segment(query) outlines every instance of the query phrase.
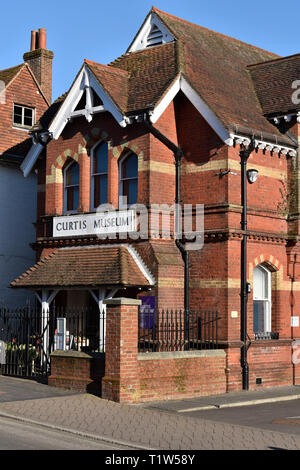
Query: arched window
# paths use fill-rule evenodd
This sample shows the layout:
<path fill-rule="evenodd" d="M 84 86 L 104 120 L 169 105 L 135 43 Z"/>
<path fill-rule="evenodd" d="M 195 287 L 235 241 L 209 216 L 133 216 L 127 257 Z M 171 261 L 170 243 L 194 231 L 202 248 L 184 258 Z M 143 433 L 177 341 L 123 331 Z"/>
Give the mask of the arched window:
<path fill-rule="evenodd" d="M 108 146 L 106 142 L 103 142 L 98 145 L 92 150 L 91 159 L 91 203 L 92 209 L 96 209 L 99 205 L 107 203 L 108 177 Z"/>
<path fill-rule="evenodd" d="M 79 203 L 79 166 L 77 162 L 73 161 L 69 164 L 68 164 L 64 171 L 64 212 L 77 211 Z"/>
<path fill-rule="evenodd" d="M 137 201 L 138 177 L 138 159 L 136 154 L 130 153 L 123 158 L 120 162 L 120 194 L 123 198 L 127 198 L 127 205 L 135 204 Z"/>
<path fill-rule="evenodd" d="M 254 333 L 262 333 L 271 332 L 271 272 L 267 268 L 262 265 L 260 265 L 254 268 L 253 275 L 253 327 Z"/>

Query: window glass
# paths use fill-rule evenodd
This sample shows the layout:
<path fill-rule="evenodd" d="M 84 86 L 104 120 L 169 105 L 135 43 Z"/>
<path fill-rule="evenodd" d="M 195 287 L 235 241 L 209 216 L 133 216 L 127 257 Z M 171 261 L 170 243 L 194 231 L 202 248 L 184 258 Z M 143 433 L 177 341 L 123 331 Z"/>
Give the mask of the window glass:
<path fill-rule="evenodd" d="M 253 272 L 253 329 L 254 333 L 262 333 L 266 332 L 271 331 L 271 298 L 270 283 L 271 279 L 270 272 L 265 268 L 261 266 L 257 266 Z"/>
<path fill-rule="evenodd" d="M 32 108 L 15 104 L 14 103 L 13 110 L 13 124 L 18 126 L 31 127 L 34 125 L 34 108 Z"/>
<path fill-rule="evenodd" d="M 121 167 L 121 195 L 127 197 L 127 204 L 134 204 L 137 202 L 138 180 L 138 160 L 136 154 L 131 154 L 123 160 Z"/>
<path fill-rule="evenodd" d="M 65 173 L 65 209 L 68 211 L 77 211 L 79 204 L 79 166 L 77 162 L 73 162 L 66 168 Z"/>
<path fill-rule="evenodd" d="M 99 205 L 107 203 L 108 179 L 108 146 L 106 142 L 102 142 L 93 152 L 92 159 L 92 187 L 93 193 L 92 198 L 93 204 L 93 208 L 97 208 Z"/>
<path fill-rule="evenodd" d="M 124 169 L 123 178 L 131 178 L 129 177 L 137 178 L 137 170 L 138 172 L 137 163 L 137 158 L 135 154 L 131 154 L 130 156 L 125 159 L 124 164 Z"/>

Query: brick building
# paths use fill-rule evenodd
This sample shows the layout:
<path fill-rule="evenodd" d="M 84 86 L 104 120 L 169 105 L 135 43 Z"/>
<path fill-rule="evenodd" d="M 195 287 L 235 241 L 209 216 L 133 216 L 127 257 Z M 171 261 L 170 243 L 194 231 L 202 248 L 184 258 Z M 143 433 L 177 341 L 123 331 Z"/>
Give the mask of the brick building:
<path fill-rule="evenodd" d="M 20 166 L 31 145 L 31 139 L 28 132 L 32 126 L 45 112 L 51 103 L 51 77 L 53 53 L 46 50 L 45 37 L 45 30 L 41 29 L 32 34 L 31 51 L 24 54 L 24 62 L 17 66 L 0 71 L 0 195 L 2 202 L 0 212 L 1 223 L 0 240 L 0 305 L 22 306 L 28 297 L 28 291 L 12 292 L 9 286 L 12 278 L 25 269 L 29 268 L 35 260 L 34 254 L 29 245 L 35 235 L 33 224 L 36 219 L 36 176 L 33 171 L 28 179 L 24 179 Z M 42 60 L 47 55 L 47 63 Z"/>
<path fill-rule="evenodd" d="M 299 106 L 292 84 L 298 79 L 299 56 L 281 57 L 152 8 L 125 54 L 106 66 L 85 59 L 69 91 L 53 103 L 33 131 L 35 141 L 21 166 L 26 177 L 35 169 L 38 175 L 38 214 L 35 247 L 38 263 L 12 283 L 13 287 L 35 290 L 44 306 L 49 306 L 55 297 L 58 306 L 85 306 L 97 301 L 102 310 L 104 299 L 124 297 L 154 300 L 156 308 L 189 308 L 195 310 L 217 310 L 219 314 L 219 350 L 206 355 L 163 358 L 149 355 L 134 365 L 135 378 L 126 397 L 128 401 L 207 394 L 241 389 L 241 322 L 240 301 L 241 257 L 241 177 L 240 152 L 248 147 L 252 138 L 255 148 L 248 159 L 248 169 L 254 168 L 259 172 L 257 182 L 248 185 L 248 247 L 247 278 L 251 288 L 248 298 L 248 357 L 251 387 L 289 385 L 299 382 L 299 371 L 292 361 L 293 343 L 299 337 L 300 256 L 299 251 L 299 172 L 298 168 Z M 142 204 L 152 221 L 157 217 L 157 205 L 164 204 L 171 206 L 176 202 L 193 205 L 204 204 L 204 245 L 195 250 L 187 237 L 180 240 L 153 232 L 146 237 L 133 237 L 120 233 L 114 238 L 101 239 L 88 225 L 98 223 L 96 208 L 102 204 L 110 204 L 122 212 L 124 196 L 130 204 Z M 109 307 L 117 318 L 122 310 L 122 305 Z M 123 313 L 129 314 L 130 307 L 126 306 Z"/>

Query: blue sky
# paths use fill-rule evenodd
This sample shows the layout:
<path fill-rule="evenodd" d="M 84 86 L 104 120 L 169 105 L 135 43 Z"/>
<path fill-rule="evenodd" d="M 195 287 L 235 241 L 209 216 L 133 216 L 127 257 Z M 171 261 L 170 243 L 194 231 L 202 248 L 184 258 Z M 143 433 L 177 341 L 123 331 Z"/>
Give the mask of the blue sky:
<path fill-rule="evenodd" d="M 114 0 L 53 0 L 44 2 L 40 0 L 12 0 L 8 2 L 1 2 L 0 31 L 0 69 L 8 68 L 22 62 L 23 53 L 30 49 L 30 31 L 42 27 L 47 29 L 47 48 L 54 51 L 55 56 L 53 66 L 53 100 L 67 90 L 85 58 L 105 64 L 124 53 L 147 14 L 153 5 L 164 11 L 192 22 L 258 46 L 284 56 L 300 52 L 299 26 L 300 0 L 291 0 L 285 3 L 278 0 L 253 0 L 249 3 L 238 0 Z"/>

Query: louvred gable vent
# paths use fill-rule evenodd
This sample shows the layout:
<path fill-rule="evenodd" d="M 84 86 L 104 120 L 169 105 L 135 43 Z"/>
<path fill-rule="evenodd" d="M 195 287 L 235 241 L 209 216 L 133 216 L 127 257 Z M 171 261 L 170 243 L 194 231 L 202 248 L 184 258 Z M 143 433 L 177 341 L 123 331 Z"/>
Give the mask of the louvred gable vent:
<path fill-rule="evenodd" d="M 154 24 L 151 28 L 151 29 L 147 38 L 147 46 L 145 47 L 149 47 L 161 44 L 163 43 L 162 38 L 163 40 L 163 35 L 160 29 L 155 25 Z"/>

